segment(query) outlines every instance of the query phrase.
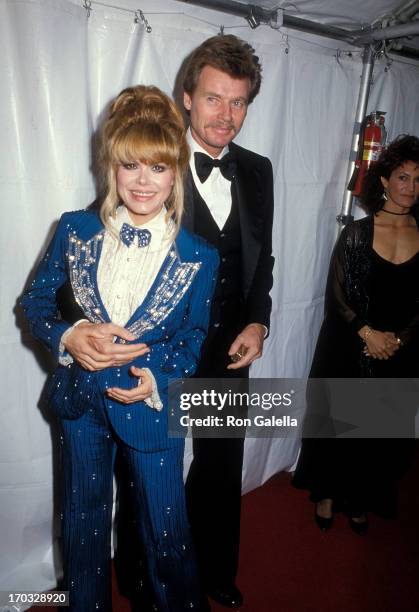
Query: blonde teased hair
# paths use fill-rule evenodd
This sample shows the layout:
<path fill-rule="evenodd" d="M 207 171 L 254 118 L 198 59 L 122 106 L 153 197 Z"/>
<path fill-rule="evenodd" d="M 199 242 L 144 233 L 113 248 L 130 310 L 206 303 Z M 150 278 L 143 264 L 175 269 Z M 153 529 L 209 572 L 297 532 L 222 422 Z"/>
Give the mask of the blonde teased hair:
<path fill-rule="evenodd" d="M 183 118 L 175 103 L 157 87 L 138 85 L 123 90 L 112 103 L 109 114 L 103 125 L 100 155 L 105 191 L 105 196 L 100 209 L 100 217 L 105 226 L 110 230 L 109 219 L 114 216 L 120 202 L 117 190 L 116 174 L 119 165 L 138 161 L 150 165 L 158 163 L 165 163 L 174 171 L 174 184 L 171 194 L 166 202 L 167 219 L 173 216 L 177 232 L 180 226 L 183 209 L 184 192 L 183 183 L 189 160 L 189 149 L 186 139 Z"/>

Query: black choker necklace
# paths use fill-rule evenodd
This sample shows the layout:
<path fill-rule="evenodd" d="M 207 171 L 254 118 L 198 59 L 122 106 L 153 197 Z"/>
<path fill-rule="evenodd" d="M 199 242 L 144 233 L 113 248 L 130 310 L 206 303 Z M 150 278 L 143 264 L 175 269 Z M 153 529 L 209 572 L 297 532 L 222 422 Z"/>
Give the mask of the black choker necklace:
<path fill-rule="evenodd" d="M 386 213 L 398 216 L 403 216 L 411 214 L 409 210 L 409 212 L 401 213 L 390 211 L 383 208 L 380 210 Z"/>

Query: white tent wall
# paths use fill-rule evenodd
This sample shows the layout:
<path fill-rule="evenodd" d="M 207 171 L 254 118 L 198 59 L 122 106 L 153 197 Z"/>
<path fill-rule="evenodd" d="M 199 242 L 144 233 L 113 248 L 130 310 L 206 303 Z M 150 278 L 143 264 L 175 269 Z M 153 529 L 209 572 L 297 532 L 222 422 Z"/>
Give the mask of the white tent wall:
<path fill-rule="evenodd" d="M 360 53 L 355 51 L 351 59 L 343 55 L 338 63 L 334 56 L 339 43 L 290 32 L 288 55 L 284 35 L 265 27 L 252 31 L 240 19 L 167 0 L 144 0 L 141 7 L 154 30 L 148 34 L 129 12 L 106 9 L 95 4 L 89 19 L 80 2 L 65 0 L 0 0 L 0 67 L 4 93 L 0 102 L 2 145 L 0 153 L 0 188 L 3 216 L 1 227 L 0 367 L 2 374 L 2 409 L 0 413 L 0 590 L 45 589 L 54 586 L 56 565 L 53 552 L 53 471 L 56 467 L 56 442 L 48 415 L 37 406 L 49 364 L 44 352 L 29 337 L 16 303 L 46 242 L 46 237 L 63 211 L 86 207 L 95 197 L 94 181 L 90 171 L 92 134 L 107 103 L 122 87 L 139 82 L 156 84 L 170 94 L 182 59 L 200 42 L 218 31 L 217 24 L 253 43 L 264 65 L 263 90 L 251 107 L 239 143 L 271 158 L 274 167 L 276 204 L 274 226 L 275 278 L 271 332 L 263 357 L 253 368 L 252 377 L 299 377 L 306 376 L 322 315 L 324 288 L 328 262 L 337 231 L 335 219 L 341 205 L 361 69 Z M 419 118 L 419 67 L 395 61 L 388 72 L 384 71 L 385 62 L 377 64 L 370 107 L 388 111 L 389 133 L 416 132 Z M 245 491 L 257 486 L 278 470 L 291 468 L 298 451 L 298 440 L 247 440 L 244 480 Z M 112 0 L 128 8 L 135 9 L 134 0 Z"/>

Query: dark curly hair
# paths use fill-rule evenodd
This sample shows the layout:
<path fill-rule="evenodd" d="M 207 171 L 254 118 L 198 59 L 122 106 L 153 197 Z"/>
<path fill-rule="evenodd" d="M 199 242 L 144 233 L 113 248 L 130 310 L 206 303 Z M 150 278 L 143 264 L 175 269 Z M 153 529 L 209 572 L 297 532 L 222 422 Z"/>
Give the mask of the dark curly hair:
<path fill-rule="evenodd" d="M 202 69 L 207 65 L 226 73 L 233 78 L 241 79 L 249 78 L 251 86 L 248 103 L 251 103 L 259 92 L 262 76 L 262 69 L 258 58 L 255 54 L 253 47 L 245 41 L 232 34 L 215 36 L 206 40 L 192 52 L 187 61 L 183 81 L 183 88 L 190 96 L 196 88 Z"/>
<path fill-rule="evenodd" d="M 381 181 L 381 176 L 389 180 L 391 173 L 405 163 L 409 161 L 419 165 L 419 138 L 412 135 L 399 135 L 396 139 L 391 142 L 381 153 L 376 163 L 371 165 L 365 177 L 361 194 L 359 199 L 364 209 L 370 214 L 375 214 L 381 210 L 384 205 L 385 201 L 383 197 L 384 188 Z M 411 209 L 411 213 L 419 224 L 419 201 L 417 201 Z"/>

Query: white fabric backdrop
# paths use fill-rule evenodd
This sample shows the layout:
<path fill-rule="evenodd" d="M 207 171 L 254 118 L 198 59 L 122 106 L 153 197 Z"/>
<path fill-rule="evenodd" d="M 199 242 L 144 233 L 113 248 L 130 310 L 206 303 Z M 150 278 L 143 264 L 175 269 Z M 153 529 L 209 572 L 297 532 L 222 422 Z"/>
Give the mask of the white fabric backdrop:
<path fill-rule="evenodd" d="M 182 59 L 202 40 L 217 33 L 217 23 L 253 43 L 264 64 L 263 90 L 252 106 L 238 142 L 271 158 L 274 167 L 276 204 L 274 228 L 275 276 L 271 333 L 262 359 L 253 367 L 253 377 L 297 377 L 306 376 L 322 315 L 324 286 L 329 257 L 336 234 L 335 216 L 340 211 L 361 68 L 359 54 L 335 60 L 337 43 L 289 32 L 289 54 L 285 54 L 285 35 L 263 27 L 251 32 L 239 19 L 164 0 L 145 0 L 141 5 L 154 30 L 149 34 L 133 22 L 132 14 L 94 6 L 89 19 L 77 0 L 0 0 L 0 72 L 3 89 L 0 104 L 0 130 L 3 138 L 0 153 L 0 192 L 2 208 L 0 272 L 2 280 L 0 326 L 0 368 L 2 375 L 2 409 L 0 415 L 0 589 L 46 589 L 55 585 L 53 537 L 53 437 L 48 416 L 42 414 L 37 404 L 49 364 L 44 352 L 32 342 L 25 330 L 16 302 L 61 212 L 84 207 L 94 199 L 94 183 L 90 172 L 92 135 L 107 102 L 125 86 L 139 82 L 156 84 L 170 94 Z M 395 61 L 386 73 L 384 63 L 377 63 L 370 107 L 388 111 L 389 135 L 417 130 L 419 115 L 419 66 Z M 246 442 L 245 491 L 258 486 L 277 471 L 291 468 L 299 449 L 297 440 L 251 441 Z M 136 0 L 126 0 L 122 5 L 132 9 Z"/>

